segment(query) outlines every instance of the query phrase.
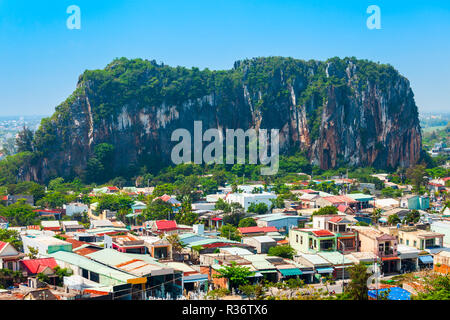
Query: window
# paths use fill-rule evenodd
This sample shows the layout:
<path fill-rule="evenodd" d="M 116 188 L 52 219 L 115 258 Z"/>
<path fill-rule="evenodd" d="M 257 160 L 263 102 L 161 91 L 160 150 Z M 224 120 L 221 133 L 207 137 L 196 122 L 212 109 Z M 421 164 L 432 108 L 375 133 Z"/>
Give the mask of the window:
<path fill-rule="evenodd" d="M 90 280 L 94 282 L 99 283 L 99 274 L 94 272 L 90 272 Z"/>
<path fill-rule="evenodd" d="M 300 244 L 303 244 L 303 236 L 301 236 L 300 239 Z"/>
<path fill-rule="evenodd" d="M 418 246 L 417 245 L 417 241 L 415 239 L 414 241 L 414 247 Z"/>
<path fill-rule="evenodd" d="M 406 240 L 406 245 L 409 245 L 409 240 Z"/>
<path fill-rule="evenodd" d="M 298 243 L 299 242 L 298 239 L 298 235 L 296 235 L 296 242 Z"/>
<path fill-rule="evenodd" d="M 89 271 L 85 269 L 81 269 L 82 271 L 82 277 L 88 279 L 89 279 Z"/>

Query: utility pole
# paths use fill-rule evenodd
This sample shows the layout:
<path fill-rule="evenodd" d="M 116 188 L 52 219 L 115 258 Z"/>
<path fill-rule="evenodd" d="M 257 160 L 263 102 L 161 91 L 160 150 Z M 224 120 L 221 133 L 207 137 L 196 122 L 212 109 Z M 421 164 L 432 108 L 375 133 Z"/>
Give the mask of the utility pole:
<path fill-rule="evenodd" d="M 344 268 L 345 261 L 345 255 L 344 257 L 345 249 L 345 245 L 341 240 L 337 239 L 337 240 L 342 246 L 342 253 L 343 257 L 342 264 L 342 293 L 344 293 L 344 283 L 345 267 Z"/>

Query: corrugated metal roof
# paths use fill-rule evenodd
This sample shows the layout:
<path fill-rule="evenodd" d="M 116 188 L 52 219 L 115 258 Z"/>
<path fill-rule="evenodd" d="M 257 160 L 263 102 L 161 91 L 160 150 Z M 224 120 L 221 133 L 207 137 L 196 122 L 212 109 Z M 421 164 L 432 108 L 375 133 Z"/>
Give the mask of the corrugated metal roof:
<path fill-rule="evenodd" d="M 54 258 L 58 261 L 62 261 L 82 268 L 87 270 L 92 271 L 115 280 L 122 283 L 127 283 L 128 278 L 129 279 L 137 278 L 136 277 L 121 271 L 114 269 L 92 260 L 71 252 L 59 251 L 47 255 Z"/>
<path fill-rule="evenodd" d="M 335 251 L 333 252 L 319 252 L 318 255 L 325 259 L 334 265 L 341 265 L 342 263 L 347 264 L 353 264 L 353 261 L 352 261 L 340 253 L 340 252 Z"/>

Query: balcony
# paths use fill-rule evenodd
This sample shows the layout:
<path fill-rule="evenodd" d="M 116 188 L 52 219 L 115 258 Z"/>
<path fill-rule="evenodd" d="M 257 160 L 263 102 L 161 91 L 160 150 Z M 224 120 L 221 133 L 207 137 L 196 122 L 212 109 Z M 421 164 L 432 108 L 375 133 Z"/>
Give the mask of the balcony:
<path fill-rule="evenodd" d="M 393 253 L 395 252 L 393 250 L 390 250 L 386 251 L 379 251 L 378 254 L 379 257 L 393 257 L 398 255 Z"/>

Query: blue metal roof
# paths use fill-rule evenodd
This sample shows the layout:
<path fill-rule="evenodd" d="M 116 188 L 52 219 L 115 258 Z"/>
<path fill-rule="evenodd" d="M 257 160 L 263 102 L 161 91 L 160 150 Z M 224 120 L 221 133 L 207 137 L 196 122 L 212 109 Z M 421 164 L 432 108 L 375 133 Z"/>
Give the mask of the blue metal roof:
<path fill-rule="evenodd" d="M 425 256 L 419 256 L 420 261 L 425 264 L 433 263 L 433 257 L 431 255 L 427 255 Z"/>
<path fill-rule="evenodd" d="M 208 281 L 208 275 L 204 274 L 195 274 L 197 275 L 192 275 L 184 277 L 183 280 L 184 283 L 188 283 L 199 282 Z"/>
<path fill-rule="evenodd" d="M 334 272 L 334 269 L 332 268 L 318 268 L 315 270 L 319 273 L 330 273 Z"/>

